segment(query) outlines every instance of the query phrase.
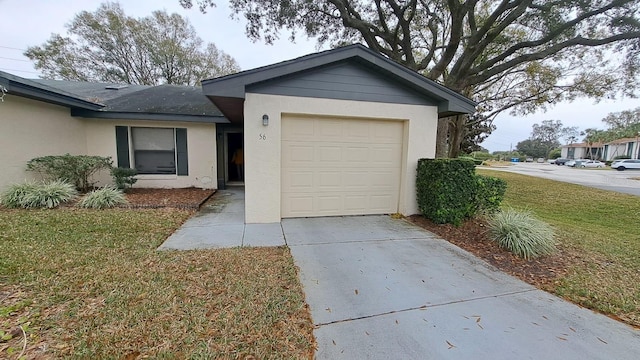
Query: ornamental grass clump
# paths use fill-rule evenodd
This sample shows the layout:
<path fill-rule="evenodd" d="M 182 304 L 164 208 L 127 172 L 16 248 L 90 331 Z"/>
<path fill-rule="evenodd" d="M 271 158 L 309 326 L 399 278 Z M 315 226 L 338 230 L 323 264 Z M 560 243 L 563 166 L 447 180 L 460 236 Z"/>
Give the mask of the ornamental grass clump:
<path fill-rule="evenodd" d="M 28 181 L 23 183 L 18 183 L 10 185 L 0 196 L 0 204 L 8 208 L 19 208 L 23 207 L 23 201 L 26 195 L 27 194 L 33 192 L 38 185 L 34 182 Z"/>
<path fill-rule="evenodd" d="M 122 191 L 113 187 L 107 186 L 93 191 L 84 196 L 78 204 L 80 207 L 87 208 L 100 209 L 111 208 L 121 204 L 126 204 L 127 201 Z"/>
<path fill-rule="evenodd" d="M 19 207 L 26 208 L 54 208 L 58 206 L 62 203 L 68 202 L 74 199 L 78 195 L 74 185 L 61 180 L 53 180 L 55 181 L 44 182 L 35 184 L 27 185 L 22 189 L 26 190 L 20 194 L 18 199 L 16 198 Z"/>
<path fill-rule="evenodd" d="M 541 256 L 554 253 L 556 250 L 554 238 L 554 232 L 550 225 L 542 221 L 537 219 L 529 211 L 520 211 L 512 209 L 507 209 L 496 213 L 488 218 L 488 227 L 491 238 L 498 243 L 500 247 L 528 260 Z"/>

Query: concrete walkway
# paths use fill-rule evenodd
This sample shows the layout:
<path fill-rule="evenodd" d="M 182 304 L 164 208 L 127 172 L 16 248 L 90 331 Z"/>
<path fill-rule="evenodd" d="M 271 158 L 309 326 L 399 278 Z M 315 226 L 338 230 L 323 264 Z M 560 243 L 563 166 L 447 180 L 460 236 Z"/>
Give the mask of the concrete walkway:
<path fill-rule="evenodd" d="M 640 334 L 631 327 L 541 291 L 488 265 L 472 255 L 403 220 L 395 220 L 385 216 L 362 216 L 304 219 L 283 219 L 282 226 L 296 263 L 316 328 L 314 332 L 318 343 L 317 359 L 637 359 L 640 352 Z"/>
<path fill-rule="evenodd" d="M 162 250 L 174 249 L 179 250 L 204 249 L 249 246 L 281 246 L 286 245 L 280 223 L 266 224 L 244 224 L 244 191 L 242 187 L 224 190 L 218 190 L 202 207 L 194 216 L 187 221 L 158 248 Z"/>

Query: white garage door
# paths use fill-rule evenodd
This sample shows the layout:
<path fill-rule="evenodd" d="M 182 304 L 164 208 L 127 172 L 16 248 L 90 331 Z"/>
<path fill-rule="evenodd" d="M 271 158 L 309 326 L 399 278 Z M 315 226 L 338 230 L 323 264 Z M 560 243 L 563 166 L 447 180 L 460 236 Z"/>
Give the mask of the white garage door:
<path fill-rule="evenodd" d="M 298 217 L 344 215 L 385 214 L 397 212 L 399 195 L 402 158 L 403 121 L 392 121 L 282 116 L 282 217 Z"/>

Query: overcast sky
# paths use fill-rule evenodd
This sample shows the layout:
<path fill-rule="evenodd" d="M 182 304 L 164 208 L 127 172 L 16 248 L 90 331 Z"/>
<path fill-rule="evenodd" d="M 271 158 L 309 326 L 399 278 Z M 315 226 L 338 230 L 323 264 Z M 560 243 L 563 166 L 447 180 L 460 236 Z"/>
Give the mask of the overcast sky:
<path fill-rule="evenodd" d="M 249 41 L 245 36 L 243 19 L 237 20 L 230 19 L 230 12 L 224 0 L 217 0 L 218 7 L 210 9 L 205 15 L 196 9 L 186 10 L 179 5 L 179 0 L 121 0 L 120 3 L 128 15 L 138 17 L 150 15 L 152 11 L 160 9 L 178 13 L 188 18 L 204 41 L 215 43 L 217 47 L 235 58 L 243 70 L 249 69 L 305 55 L 318 50 L 315 41 L 300 37 L 295 44 L 288 41 L 287 34 L 283 34 L 283 39 L 270 46 Z M 37 78 L 39 74 L 22 54 L 28 46 L 41 45 L 54 33 L 65 34 L 65 25 L 81 10 L 94 11 L 102 1 L 94 0 L 0 0 L 0 70 L 28 78 Z M 582 130 L 589 127 L 604 128 L 601 119 L 609 113 L 640 107 L 640 99 L 624 99 L 615 101 L 603 101 L 597 104 L 592 100 L 582 100 L 571 103 L 563 103 L 548 110 L 525 117 L 513 117 L 507 114 L 500 115 L 495 122 L 498 128 L 482 145 L 492 151 L 508 149 L 529 136 L 532 125 L 548 119 L 561 120 L 565 126 L 578 126 Z"/>

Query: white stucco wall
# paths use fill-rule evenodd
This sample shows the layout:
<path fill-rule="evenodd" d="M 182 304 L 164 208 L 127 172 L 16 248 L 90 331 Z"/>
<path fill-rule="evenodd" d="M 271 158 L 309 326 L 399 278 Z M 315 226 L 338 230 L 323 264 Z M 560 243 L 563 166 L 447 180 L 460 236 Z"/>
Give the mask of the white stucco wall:
<path fill-rule="evenodd" d="M 37 174 L 25 171 L 27 161 L 40 156 L 65 154 L 109 156 L 116 160 L 115 126 L 187 128 L 187 137 L 189 168 L 189 176 L 165 175 L 140 175 L 135 187 L 158 187 L 175 188 L 188 187 L 217 188 L 216 147 L 216 124 L 203 124 L 180 122 L 89 119 L 71 117 L 69 108 L 45 103 L 16 96 L 6 95 L 0 106 L 0 158 L 5 166 L 0 173 L 0 190 L 13 183 L 37 178 Z M 98 185 L 112 184 L 112 177 L 105 171 L 95 177 Z"/>
<path fill-rule="evenodd" d="M 85 119 L 86 127 L 86 145 L 88 155 L 112 156 L 115 165 L 117 157 L 116 149 L 115 126 L 172 128 L 187 128 L 187 144 L 189 172 L 189 176 L 165 175 L 138 175 L 135 187 L 160 188 L 183 188 L 187 187 L 210 188 L 217 188 L 216 149 L 216 129 L 215 124 L 205 124 L 180 122 L 126 120 Z M 111 183 L 111 177 L 107 174 L 101 174 L 98 181 L 102 185 Z M 130 150 L 130 158 L 131 166 L 134 167 L 133 154 Z"/>
<path fill-rule="evenodd" d="M 405 215 L 418 213 L 415 182 L 417 161 L 421 158 L 433 158 L 435 154 L 437 123 L 437 108 L 430 106 L 409 105 L 282 96 L 247 93 L 244 106 L 245 177 L 245 223 L 266 223 L 281 222 L 281 114 L 295 114 L 403 121 L 405 123 L 403 145 L 403 164 L 401 178 L 400 198 L 398 212 Z M 266 113 L 269 117 L 269 126 L 262 126 L 262 117 Z"/>
<path fill-rule="evenodd" d="M 81 119 L 71 117 L 68 108 L 7 94 L 4 98 L 4 102 L 0 102 L 0 157 L 4 168 L 0 172 L 0 190 L 13 183 L 22 182 L 26 179 L 38 178 L 36 174 L 25 171 L 26 164 L 31 158 L 50 155 L 62 155 L 68 153 L 75 155 L 86 154 L 85 125 Z"/>

